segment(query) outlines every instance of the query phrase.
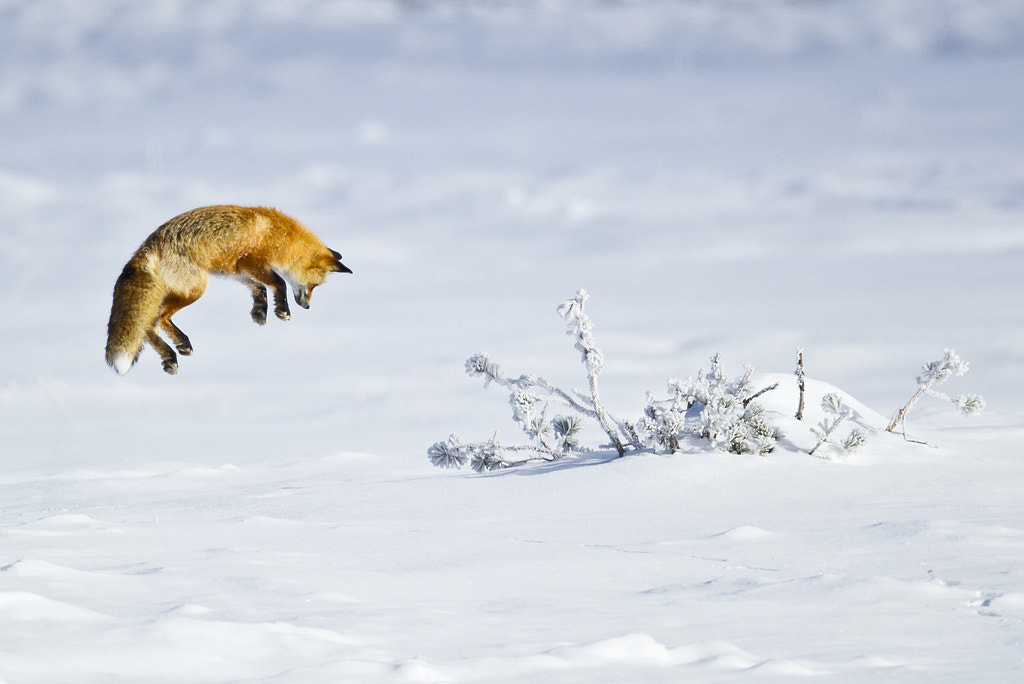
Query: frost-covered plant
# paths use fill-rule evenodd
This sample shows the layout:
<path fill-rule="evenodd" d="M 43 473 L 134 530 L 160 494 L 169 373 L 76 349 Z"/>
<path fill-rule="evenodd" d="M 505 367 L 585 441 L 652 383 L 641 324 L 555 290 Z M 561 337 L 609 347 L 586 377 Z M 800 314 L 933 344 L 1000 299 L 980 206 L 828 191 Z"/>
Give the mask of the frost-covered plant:
<path fill-rule="evenodd" d="M 554 433 L 556 445 L 562 452 L 567 453 L 580 449 L 579 434 L 583 426 L 582 418 L 575 414 L 556 416 L 551 423 Z"/>
<path fill-rule="evenodd" d="M 447 440 L 436 442 L 428 449 L 428 455 L 432 463 L 437 467 L 458 469 L 465 465 L 472 455 L 472 450 L 461 443 L 460 437 L 456 434 L 452 434 Z"/>
<path fill-rule="evenodd" d="M 428 450 L 428 455 L 433 465 L 444 468 L 460 468 L 468 462 L 475 472 L 484 472 L 498 469 L 523 462 L 525 460 L 513 458 L 509 455 L 523 450 L 542 451 L 536 447 L 510 446 L 502 445 L 497 435 L 484 442 L 463 443 L 457 434 L 451 434 L 447 440 L 434 443 Z M 558 456 L 557 452 L 551 455 Z"/>
<path fill-rule="evenodd" d="M 832 442 L 832 436 L 843 421 L 852 416 L 852 410 L 844 404 L 841 396 L 836 393 L 829 393 L 822 398 L 821 406 L 827 415 L 811 430 L 819 437 L 819 441 L 808 453 L 812 456 L 822 445 L 827 442 L 839 447 L 845 452 L 852 453 L 866 442 L 867 436 L 860 428 L 854 428 L 841 443 Z"/>
<path fill-rule="evenodd" d="M 804 368 L 803 349 L 798 347 L 797 352 L 797 367 L 794 373 L 797 378 L 799 395 L 798 408 L 795 417 L 798 420 L 803 420 L 803 414 L 805 406 L 805 401 L 806 379 Z"/>
<path fill-rule="evenodd" d="M 637 423 L 637 431 L 644 445 L 660 453 L 674 453 L 679 450 L 682 438 L 689 435 L 709 441 L 713 447 L 736 453 L 753 453 L 764 455 L 774 450 L 780 431 L 766 421 L 762 407 L 752 401 L 762 394 L 777 387 L 777 383 L 754 393 L 751 388 L 752 368 L 748 366 L 743 377 L 731 379 L 725 374 L 721 364 L 720 355 L 712 356 L 710 369 L 707 373 L 699 372 L 696 378 L 683 381 L 673 379 L 668 382 L 669 399 L 658 400 L 648 393 L 643 417 Z"/>
<path fill-rule="evenodd" d="M 474 470 L 481 472 L 537 460 L 554 460 L 568 453 L 581 450 L 580 435 L 586 417 L 595 420 L 608 436 L 612 447 L 622 456 L 628 446 L 640 448 L 639 441 L 631 425 L 614 419 L 603 406 L 599 395 L 598 376 L 604 365 L 603 353 L 596 345 L 592 333 L 592 322 L 583 309 L 589 295 L 581 289 L 575 296 L 557 308 L 567 325 L 567 334 L 575 338 L 575 347 L 581 352 L 588 379 L 589 393 L 568 392 L 537 376 L 527 375 L 511 378 L 504 376 L 499 365 L 483 352 L 475 354 L 465 362 L 466 373 L 471 376 L 484 378 L 485 387 L 493 383 L 508 389 L 513 418 L 530 440 L 528 445 L 503 445 L 496 436 L 484 442 L 463 443 L 456 434 L 429 447 L 428 454 L 435 466 L 457 468 L 469 463 Z M 551 415 L 552 404 L 567 408 L 570 412 Z"/>
<path fill-rule="evenodd" d="M 984 399 L 978 394 L 959 395 L 953 398 L 931 388 L 935 385 L 940 384 L 953 375 L 962 376 L 968 371 L 968 364 L 960 359 L 954 350 L 947 349 L 942 358 L 926 363 L 917 379 L 918 389 L 903 407 L 896 412 L 886 430 L 892 432 L 900 424 L 905 424 L 907 414 L 920 398 L 926 394 L 950 402 L 966 415 L 972 415 L 978 413 L 984 409 L 985 405 Z"/>
<path fill-rule="evenodd" d="M 589 294 L 582 290 L 557 307 L 586 369 L 589 392 L 567 391 L 533 374 L 506 378 L 500 366 L 485 353 L 476 353 L 465 362 L 467 375 L 483 378 L 485 388 L 494 383 L 506 389 L 513 419 L 529 440 L 528 444 L 506 445 L 496 435 L 483 442 L 462 442 L 457 434 L 433 444 L 427 451 L 431 462 L 438 467 L 459 468 L 469 464 L 475 471 L 482 472 L 538 460 L 552 461 L 569 453 L 587 450 L 579 439 L 586 420 L 593 420 L 609 438 L 608 448 L 614 448 L 620 457 L 630 450 L 648 449 L 660 453 L 678 453 L 686 440 L 706 440 L 712 448 L 740 454 L 765 455 L 775 450 L 782 431 L 768 422 L 765 411 L 755 400 L 761 395 L 778 387 L 778 382 L 754 392 L 752 385 L 753 369 L 749 366 L 740 378 L 726 376 L 718 353 L 711 358 L 711 368 L 683 381 L 672 379 L 668 382 L 669 396 L 661 400 L 648 393 L 642 417 L 636 424 L 615 419 L 603 406 L 597 379 L 604 367 L 604 356 L 594 341 L 592 321 L 584 310 Z M 918 381 L 918 390 L 895 415 L 887 430 L 905 422 L 906 414 L 925 393 L 949 401 L 969 415 L 984 409 L 984 400 L 977 394 L 950 397 L 931 389 L 954 374 L 963 375 L 968 367 L 952 350 L 947 350 L 943 358 L 926 364 Z M 853 414 L 838 394 L 830 393 L 821 400 L 825 418 L 811 430 L 819 439 L 809 453 L 814 455 L 826 442 L 849 453 L 864 444 L 868 436 L 859 428 L 852 429 L 842 441 L 833 440 L 839 426 Z M 796 373 L 800 395 L 796 418 L 802 421 L 806 386 L 802 349 L 798 349 Z"/>
<path fill-rule="evenodd" d="M 592 330 L 593 326 L 591 320 L 584 311 L 584 306 L 589 296 L 585 290 L 581 289 L 574 298 L 566 301 L 558 308 L 558 312 L 566 322 L 568 327 L 567 334 L 576 338 L 575 347 L 582 353 L 582 360 L 587 370 L 590 392 L 590 403 L 595 417 L 621 457 L 624 452 L 624 446 L 616 431 L 616 426 L 600 402 L 597 378 L 604 366 L 604 355 L 593 341 Z"/>

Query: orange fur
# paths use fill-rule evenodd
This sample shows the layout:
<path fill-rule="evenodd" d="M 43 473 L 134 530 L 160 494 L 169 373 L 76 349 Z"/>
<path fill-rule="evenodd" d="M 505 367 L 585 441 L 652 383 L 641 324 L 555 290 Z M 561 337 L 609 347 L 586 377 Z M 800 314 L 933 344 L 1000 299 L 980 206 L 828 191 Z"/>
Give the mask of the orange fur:
<path fill-rule="evenodd" d="M 267 310 L 267 287 L 273 289 L 276 315 L 283 320 L 290 318 L 286 284 L 291 285 L 296 303 L 307 309 L 312 291 L 332 272 L 352 273 L 340 260 L 341 256 L 328 248 L 311 232 L 294 219 L 272 208 L 219 205 L 198 208 L 175 217 L 162 225 L 146 239 L 125 266 L 115 285 L 106 346 L 106 362 L 123 375 L 135 363 L 146 341 L 161 355 L 164 370 L 172 374 L 177 372 L 177 359 L 173 349 L 157 334 L 160 327 L 182 355 L 192 354 L 191 342 L 170 319 L 176 312 L 198 300 L 205 291 L 210 274 L 235 277 L 247 283 L 253 295 L 252 319 L 259 324 L 265 323 Z"/>

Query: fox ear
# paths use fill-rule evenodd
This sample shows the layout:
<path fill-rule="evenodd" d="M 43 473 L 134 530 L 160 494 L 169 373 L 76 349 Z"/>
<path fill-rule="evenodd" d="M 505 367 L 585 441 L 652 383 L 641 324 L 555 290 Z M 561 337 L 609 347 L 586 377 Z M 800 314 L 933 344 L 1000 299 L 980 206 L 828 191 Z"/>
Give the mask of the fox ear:
<path fill-rule="evenodd" d="M 342 255 L 333 249 L 328 248 L 334 260 L 330 267 L 334 271 L 342 273 L 352 273 L 351 269 L 350 269 L 341 262 Z"/>

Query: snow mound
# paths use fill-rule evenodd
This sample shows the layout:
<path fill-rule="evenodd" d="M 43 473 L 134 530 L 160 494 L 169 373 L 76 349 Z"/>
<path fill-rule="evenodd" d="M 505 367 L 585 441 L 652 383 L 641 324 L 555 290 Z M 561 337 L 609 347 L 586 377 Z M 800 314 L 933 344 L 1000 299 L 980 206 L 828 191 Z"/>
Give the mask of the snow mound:
<path fill-rule="evenodd" d="M 0 592 L 0 613 L 5 619 L 23 621 L 93 621 L 106 619 L 103 615 L 94 611 L 45 597 L 31 592 L 21 591 L 13 592 Z"/>
<path fill-rule="evenodd" d="M 597 667 L 616 664 L 659 666 L 669 666 L 699 663 L 726 669 L 746 669 L 761 661 L 732 644 L 721 641 L 712 641 L 675 648 L 667 647 L 646 633 L 633 633 L 576 646 L 569 646 L 553 650 L 548 653 L 570 665 L 581 667 Z"/>

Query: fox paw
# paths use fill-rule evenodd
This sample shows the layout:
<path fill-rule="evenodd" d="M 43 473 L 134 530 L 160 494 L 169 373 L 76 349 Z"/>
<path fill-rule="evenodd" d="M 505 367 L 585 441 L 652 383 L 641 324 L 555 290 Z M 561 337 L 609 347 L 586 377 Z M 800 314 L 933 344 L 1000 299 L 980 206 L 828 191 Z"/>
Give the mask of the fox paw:
<path fill-rule="evenodd" d="M 176 360 L 165 360 L 162 365 L 164 371 L 169 374 L 173 375 L 177 374 L 178 370 L 178 365 Z"/>
<path fill-rule="evenodd" d="M 274 311 L 278 318 L 282 320 L 290 320 L 291 316 L 290 315 L 290 311 L 287 309 L 278 309 Z"/>
<path fill-rule="evenodd" d="M 265 325 L 267 318 L 267 311 L 265 308 L 259 309 L 254 308 L 251 312 L 252 319 L 256 324 L 261 325 Z"/>

